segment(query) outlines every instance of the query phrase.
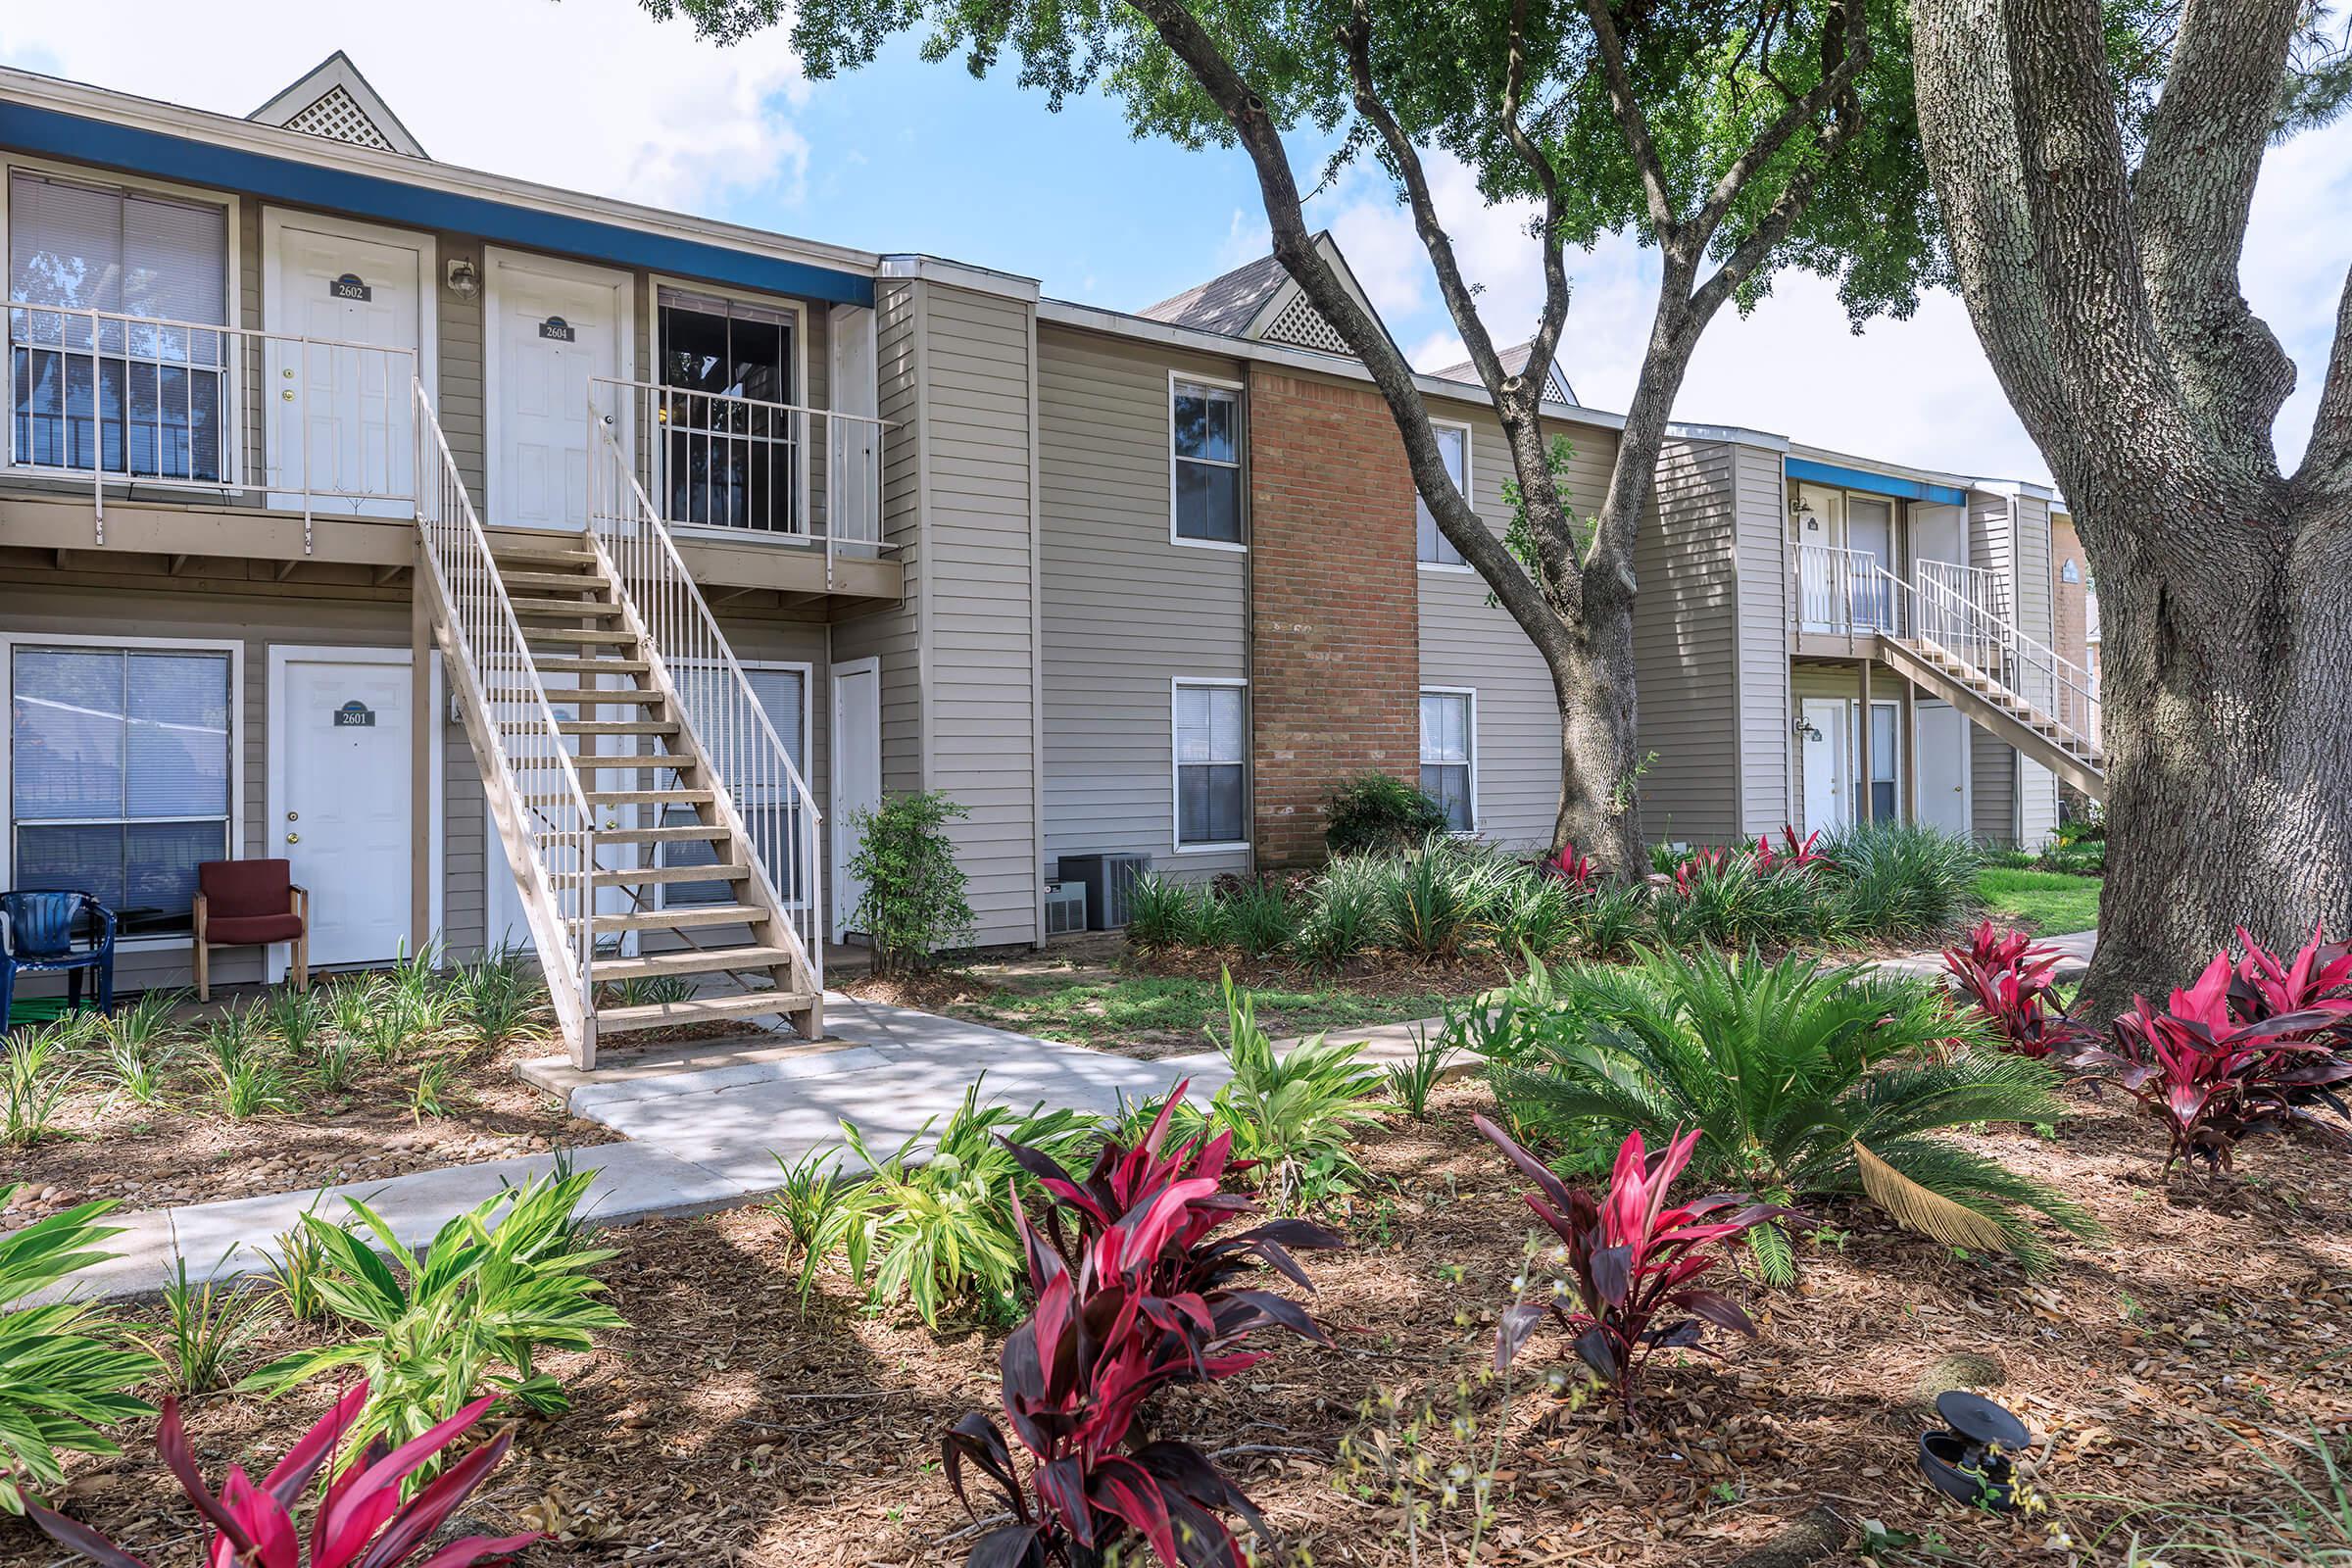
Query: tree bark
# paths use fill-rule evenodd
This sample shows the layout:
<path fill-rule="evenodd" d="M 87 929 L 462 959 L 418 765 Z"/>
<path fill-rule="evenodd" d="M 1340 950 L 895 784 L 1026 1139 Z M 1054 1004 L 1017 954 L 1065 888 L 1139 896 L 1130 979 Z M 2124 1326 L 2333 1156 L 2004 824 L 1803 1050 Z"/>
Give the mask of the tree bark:
<path fill-rule="evenodd" d="M 2106 1011 L 2185 983 L 2241 926 L 2266 946 L 2296 945 L 2318 926 L 2352 936 L 2352 489 L 2329 440 L 2328 398 L 2303 474 L 2280 476 L 2269 428 L 2294 372 L 2237 289 L 2246 217 L 2297 0 L 2188 0 L 2165 95 L 2138 171 L 2130 170 L 2107 83 L 2096 0 L 1918 0 L 1916 57 L 1921 129 L 1965 298 L 1989 360 L 2066 495 L 2100 590 L 2109 852 L 2098 943 L 2084 996 Z M 2335 363 L 2352 329 L 2349 295 Z"/>

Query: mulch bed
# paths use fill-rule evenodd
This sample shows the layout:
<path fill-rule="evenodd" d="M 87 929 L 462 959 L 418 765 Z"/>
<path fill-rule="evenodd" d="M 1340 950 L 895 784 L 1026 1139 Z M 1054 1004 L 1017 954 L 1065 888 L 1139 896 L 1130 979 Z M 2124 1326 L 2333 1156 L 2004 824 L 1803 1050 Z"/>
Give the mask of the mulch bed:
<path fill-rule="evenodd" d="M 615 1141 L 610 1129 L 568 1116 L 559 1102 L 515 1078 L 514 1062 L 561 1049 L 545 1039 L 523 1039 L 496 1051 L 442 1052 L 456 1065 L 444 1095 L 447 1114 L 417 1117 L 411 1102 L 420 1056 L 386 1065 L 368 1064 L 348 1093 L 330 1096 L 305 1085 L 298 1092 L 301 1109 L 226 1120 L 189 1074 L 181 1074 L 160 1100 L 143 1106 L 113 1091 L 93 1069 L 65 1102 L 58 1132 L 28 1148 L 0 1148 L 0 1184 L 22 1183 L 13 1202 L 0 1211 L 0 1228 L 13 1228 L 44 1213 L 97 1199 L 115 1199 L 121 1212 L 326 1186 Z"/>
<path fill-rule="evenodd" d="M 1157 1429 L 1219 1451 L 1292 1547 L 1269 1561 L 1398 1565 L 1409 1561 L 1397 1508 L 1340 1446 L 1378 1452 L 1374 1434 L 1433 1407 L 1438 1472 L 1470 1453 L 1445 1428 L 1466 1409 L 1479 1456 L 1503 1421 L 1497 1514 L 1479 1561 L 1494 1564 L 1726 1565 L 1818 1506 L 1923 1538 L 1906 1562 L 2054 1563 L 2120 1560 L 2120 1543 L 2087 1548 L 2119 1507 L 2083 1494 L 2253 1504 L 2276 1488 L 2238 1439 L 2282 1454 L 2281 1437 L 2352 1424 L 2344 1315 L 2352 1305 L 2352 1197 L 2340 1155 L 2278 1139 L 2249 1147 L 2238 1179 L 2158 1174 L 2161 1141 L 2118 1101 L 2092 1102 L 2053 1140 L 2006 1130 L 1978 1143 L 2086 1202 L 2112 1232 L 2103 1247 L 2061 1241 L 2053 1272 L 2031 1281 L 2002 1259 L 1963 1259 L 1860 1210 L 1825 1214 L 1844 1237 L 1800 1248 L 1801 1284 L 1781 1293 L 1740 1287 L 1764 1324 L 1762 1339 L 1653 1371 L 1648 1433 L 1620 1433 L 1602 1409 L 1528 1378 L 1503 1401 L 1479 1380 L 1527 1231 L 1519 1179 L 1466 1126 L 1487 1092 L 1469 1082 L 1442 1089 L 1430 1119 L 1367 1136 L 1359 1152 L 1383 1182 L 1352 1201 L 1352 1250 L 1310 1260 L 1333 1350 L 1284 1341 L 1258 1369 L 1213 1389 L 1175 1389 L 1159 1397 Z M 873 1318 L 831 1274 L 804 1316 L 779 1225 L 756 1208 L 615 1232 L 612 1299 L 631 1324 L 591 1354 L 551 1361 L 576 1400 L 568 1416 L 525 1426 L 508 1466 L 470 1508 L 466 1530 L 551 1529 L 559 1537 L 524 1562 L 844 1568 L 959 1562 L 973 1536 L 938 1467 L 937 1437 L 962 1412 L 995 1409 L 998 1330 L 924 1331 L 905 1310 Z M 1971 1512 L 1931 1493 L 1912 1465 L 1929 1399 L 1963 1355 L 2044 1443 L 2034 1482 L 2051 1510 L 2007 1518 Z M 151 1457 L 146 1429 L 127 1435 L 131 1458 L 74 1461 L 71 1507 L 151 1561 L 189 1560 L 189 1516 Z M 327 1390 L 302 1391 L 273 1405 L 221 1395 L 196 1402 L 191 1423 L 208 1474 L 269 1462 L 325 1404 Z M 1421 1539 L 1420 1563 L 1459 1563 L 1468 1510 L 1440 1508 Z M 0 1519 L 0 1560 L 51 1562 L 17 1522 Z M 1565 1345 L 1548 1329 L 1531 1346 L 1531 1368 L 1564 1363 Z"/>

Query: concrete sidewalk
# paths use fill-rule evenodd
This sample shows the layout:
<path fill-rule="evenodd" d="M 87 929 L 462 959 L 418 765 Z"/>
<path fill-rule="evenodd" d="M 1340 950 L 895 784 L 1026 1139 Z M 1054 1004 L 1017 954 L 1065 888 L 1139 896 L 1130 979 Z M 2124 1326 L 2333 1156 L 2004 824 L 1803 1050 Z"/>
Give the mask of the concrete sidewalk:
<path fill-rule="evenodd" d="M 703 1042 L 584 1075 L 558 1058 L 526 1065 L 525 1077 L 565 1099 L 570 1112 L 622 1134 L 623 1143 L 409 1174 L 384 1180 L 109 1216 L 123 1232 L 106 1245 L 119 1255 L 77 1275 L 61 1294 L 99 1298 L 155 1294 L 172 1281 L 181 1258 L 192 1282 L 265 1271 L 276 1238 L 297 1226 L 306 1209 L 338 1219 L 348 1215 L 347 1197 L 366 1201 L 408 1246 L 424 1243 L 452 1216 L 555 1169 L 560 1159 L 597 1174 L 587 1202 L 596 1220 L 612 1225 L 714 1211 L 759 1200 L 774 1191 L 780 1164 L 841 1142 L 841 1121 L 854 1120 L 876 1152 L 890 1150 L 953 1114 L 971 1081 L 985 1074 L 984 1096 L 1024 1108 L 1034 1102 L 1104 1114 L 1189 1079 L 1189 1098 L 1205 1101 L 1229 1077 L 1222 1054 L 1208 1051 L 1151 1062 L 829 992 L 827 1042 Z M 1433 1019 L 1346 1031 L 1370 1065 L 1407 1061 Z M 1920 955 L 1882 962 L 1883 968 L 1905 973 L 1941 972 L 1938 957 Z M 2092 934 L 2055 939 L 2072 970 L 2087 959 Z"/>

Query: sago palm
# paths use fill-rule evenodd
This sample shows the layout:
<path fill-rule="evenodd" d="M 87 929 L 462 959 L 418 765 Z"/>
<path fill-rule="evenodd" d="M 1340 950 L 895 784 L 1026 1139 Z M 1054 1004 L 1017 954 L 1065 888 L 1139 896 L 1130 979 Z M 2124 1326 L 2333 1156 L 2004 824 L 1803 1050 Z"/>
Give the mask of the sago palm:
<path fill-rule="evenodd" d="M 1972 1023 L 1955 1018 L 1932 981 L 1891 978 L 1793 957 L 1769 965 L 1753 955 L 1732 959 L 1710 948 L 1691 956 L 1646 950 L 1631 968 L 1582 967 L 1552 971 L 1556 1013 L 1533 1057 L 1495 1074 L 1497 1093 L 1522 1120 L 1597 1118 L 1658 1140 L 1694 1128 L 1703 1132 L 1691 1169 L 1703 1179 L 1781 1202 L 1835 1196 L 1863 1196 L 1902 1223 L 1950 1245 L 2011 1252 L 2033 1268 L 2048 1255 L 2026 1211 L 2035 1211 L 2076 1235 L 2095 1235 L 2095 1221 L 2061 1194 L 1937 1134 L 1984 1122 L 2050 1123 L 2063 1117 L 2055 1074 L 2040 1063 L 1991 1051 Z M 1785 1236 L 1758 1232 L 1757 1252 L 1767 1277 L 1784 1283 L 1794 1274 Z"/>

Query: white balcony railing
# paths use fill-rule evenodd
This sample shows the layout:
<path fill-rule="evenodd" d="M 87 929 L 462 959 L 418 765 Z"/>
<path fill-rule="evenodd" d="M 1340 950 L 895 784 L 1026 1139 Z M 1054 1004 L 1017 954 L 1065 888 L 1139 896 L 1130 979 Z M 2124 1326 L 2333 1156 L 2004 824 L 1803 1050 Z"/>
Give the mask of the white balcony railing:
<path fill-rule="evenodd" d="M 416 355 L 411 350 L 188 321 L 21 303 L 10 305 L 6 395 L 9 471 L 89 485 L 98 545 L 104 545 L 106 492 L 136 486 L 204 492 L 303 513 L 307 554 L 314 514 L 409 516 L 417 504 Z"/>
<path fill-rule="evenodd" d="M 1798 621 L 1801 631 L 1846 635 L 1895 631 L 1896 607 L 1881 579 L 1882 559 L 1873 552 L 1801 544 L 1797 548 Z"/>

